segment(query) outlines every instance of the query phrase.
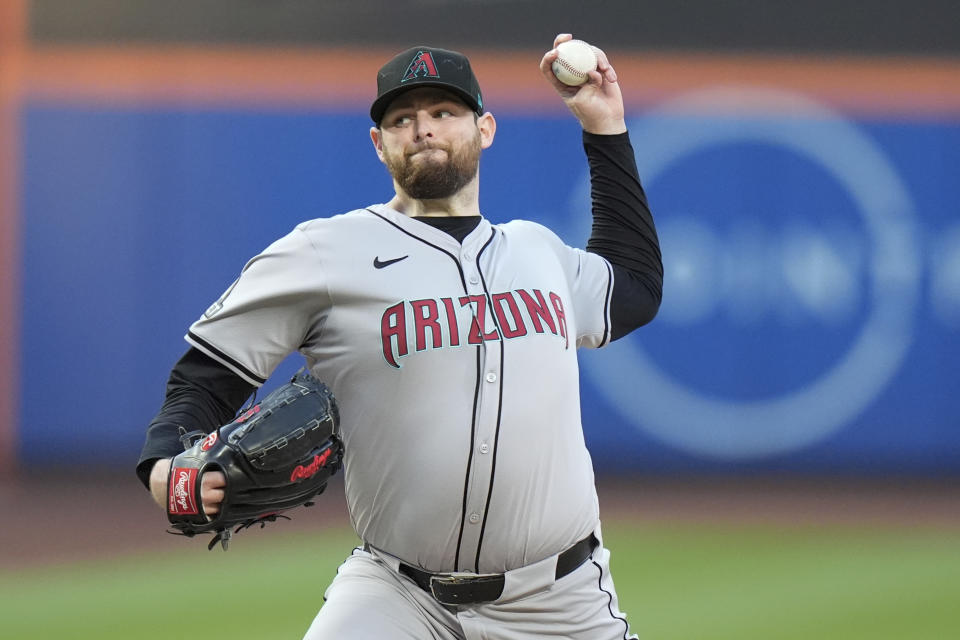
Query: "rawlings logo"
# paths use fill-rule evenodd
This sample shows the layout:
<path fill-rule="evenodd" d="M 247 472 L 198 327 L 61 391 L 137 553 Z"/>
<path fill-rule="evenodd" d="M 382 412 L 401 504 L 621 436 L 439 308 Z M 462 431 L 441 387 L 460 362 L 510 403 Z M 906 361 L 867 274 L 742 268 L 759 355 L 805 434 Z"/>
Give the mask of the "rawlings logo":
<path fill-rule="evenodd" d="M 331 449 L 327 449 L 321 454 L 315 455 L 312 461 L 307 466 L 299 465 L 293 470 L 290 479 L 291 482 L 295 482 L 309 478 L 316 474 L 327 462 L 331 453 Z"/>
<path fill-rule="evenodd" d="M 217 441 L 218 436 L 218 432 L 214 431 L 207 436 L 202 442 L 200 447 L 202 451 L 208 451 Z"/>
<path fill-rule="evenodd" d="M 234 421 L 240 423 L 245 421 L 255 414 L 259 413 L 260 409 L 259 403 L 244 413 Z"/>
<path fill-rule="evenodd" d="M 169 513 L 177 515 L 195 515 L 199 513 L 193 498 L 193 493 L 198 469 L 174 468 L 169 489 Z"/>

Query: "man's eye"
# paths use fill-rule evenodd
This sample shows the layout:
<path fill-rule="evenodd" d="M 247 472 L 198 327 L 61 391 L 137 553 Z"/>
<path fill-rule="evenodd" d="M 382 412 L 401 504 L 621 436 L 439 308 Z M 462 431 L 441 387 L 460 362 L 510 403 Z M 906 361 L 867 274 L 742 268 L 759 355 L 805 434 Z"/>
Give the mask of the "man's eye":
<path fill-rule="evenodd" d="M 407 126 L 412 122 L 412 118 L 409 116 L 399 116 L 394 120 L 393 125 L 398 127 Z"/>
<path fill-rule="evenodd" d="M 445 118 L 449 117 L 453 115 L 451 111 L 445 110 L 441 110 L 437 112 L 437 117 L 440 118 Z"/>

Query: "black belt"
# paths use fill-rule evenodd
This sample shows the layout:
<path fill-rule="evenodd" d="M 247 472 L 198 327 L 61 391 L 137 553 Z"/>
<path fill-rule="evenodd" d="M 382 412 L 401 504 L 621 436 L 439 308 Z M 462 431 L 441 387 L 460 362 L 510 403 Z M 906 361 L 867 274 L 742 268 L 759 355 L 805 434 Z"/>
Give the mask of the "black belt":
<path fill-rule="evenodd" d="M 401 563 L 398 570 L 409 577 L 421 588 L 434 596 L 440 603 L 448 605 L 464 605 L 495 601 L 501 596 L 505 582 L 504 574 L 434 574 L 406 564 Z M 558 580 L 572 572 L 587 560 L 598 543 L 597 538 L 592 534 L 578 542 L 557 556 L 555 579 Z"/>

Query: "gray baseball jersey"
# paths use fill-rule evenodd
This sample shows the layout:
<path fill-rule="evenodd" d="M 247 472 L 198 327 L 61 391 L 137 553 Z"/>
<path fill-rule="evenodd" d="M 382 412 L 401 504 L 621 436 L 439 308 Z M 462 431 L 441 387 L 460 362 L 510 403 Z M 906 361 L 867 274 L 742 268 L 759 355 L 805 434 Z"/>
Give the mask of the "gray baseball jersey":
<path fill-rule="evenodd" d="M 291 351 L 300 350 L 314 374 L 331 387 L 340 405 L 345 454 L 345 489 L 351 520 L 359 536 L 371 546 L 431 572 L 465 571 L 498 573 L 530 565 L 570 547 L 596 529 L 599 517 L 591 460 L 584 443 L 580 418 L 577 347 L 603 347 L 610 339 L 609 306 L 614 276 L 605 258 L 569 247 L 544 226 L 521 220 L 495 226 L 484 220 L 460 243 L 446 233 L 380 204 L 333 217 L 305 222 L 249 262 L 236 282 L 189 328 L 188 342 L 258 386 Z"/>

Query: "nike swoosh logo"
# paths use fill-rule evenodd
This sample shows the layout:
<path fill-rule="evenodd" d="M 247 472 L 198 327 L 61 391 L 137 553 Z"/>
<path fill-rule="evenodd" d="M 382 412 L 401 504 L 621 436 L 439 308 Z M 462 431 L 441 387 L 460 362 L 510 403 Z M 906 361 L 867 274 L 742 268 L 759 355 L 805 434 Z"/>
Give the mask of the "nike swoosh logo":
<path fill-rule="evenodd" d="M 373 262 L 373 266 L 377 269 L 381 269 L 388 266 L 405 259 L 410 256 L 405 255 L 404 256 L 397 258 L 384 261 L 381 261 L 377 255 Z"/>

